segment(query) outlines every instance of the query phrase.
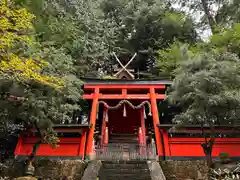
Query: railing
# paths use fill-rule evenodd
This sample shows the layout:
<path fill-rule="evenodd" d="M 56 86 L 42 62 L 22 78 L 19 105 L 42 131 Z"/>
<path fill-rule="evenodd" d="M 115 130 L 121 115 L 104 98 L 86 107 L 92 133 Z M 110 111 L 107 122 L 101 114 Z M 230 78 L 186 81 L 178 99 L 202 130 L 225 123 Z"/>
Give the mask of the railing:
<path fill-rule="evenodd" d="M 95 147 L 95 158 L 99 160 L 156 160 L 157 158 L 157 156 L 155 144 L 150 144 L 145 146 L 136 144 L 117 144 L 113 143 L 111 144 L 100 146 Z"/>

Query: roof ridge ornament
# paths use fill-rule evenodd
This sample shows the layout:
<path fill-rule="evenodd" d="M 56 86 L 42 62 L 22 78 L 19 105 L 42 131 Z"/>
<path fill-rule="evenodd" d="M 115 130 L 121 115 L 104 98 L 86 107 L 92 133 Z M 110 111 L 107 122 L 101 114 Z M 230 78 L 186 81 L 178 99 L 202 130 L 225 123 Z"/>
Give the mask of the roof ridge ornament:
<path fill-rule="evenodd" d="M 120 78 L 125 76 L 120 76 L 121 73 L 126 72 L 129 77 L 128 79 L 134 79 L 134 76 L 127 68 L 132 61 L 134 60 L 137 55 L 137 54 L 136 52 L 128 62 L 126 65 L 123 65 L 119 59 L 116 55 L 114 51 L 113 54 L 116 60 L 122 68 L 123 69 L 121 69 L 115 74 L 114 75 L 114 76 Z"/>

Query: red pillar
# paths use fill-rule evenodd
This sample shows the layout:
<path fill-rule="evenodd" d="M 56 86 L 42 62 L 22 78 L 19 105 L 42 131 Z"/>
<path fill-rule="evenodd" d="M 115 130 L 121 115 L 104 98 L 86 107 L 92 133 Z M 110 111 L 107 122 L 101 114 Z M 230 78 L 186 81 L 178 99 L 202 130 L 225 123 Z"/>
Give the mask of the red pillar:
<path fill-rule="evenodd" d="M 106 121 L 106 115 L 108 112 L 106 111 L 108 111 L 106 107 L 104 107 L 103 116 L 102 122 L 101 135 L 101 145 L 103 145 L 104 141 L 104 135 L 105 137 L 104 133 L 105 135 Z"/>
<path fill-rule="evenodd" d="M 141 127 L 139 127 L 138 134 L 139 144 L 142 145 L 143 145 L 143 140 L 142 131 Z"/>
<path fill-rule="evenodd" d="M 104 145 L 107 145 L 108 143 L 109 136 L 108 135 L 108 127 L 105 128 L 104 139 Z"/>
<path fill-rule="evenodd" d="M 159 123 L 160 125 L 159 118 L 157 104 L 155 91 L 154 87 L 151 87 L 150 89 L 150 93 L 151 107 L 153 119 L 153 123 L 155 134 L 156 144 L 158 156 L 162 156 L 164 155 L 163 151 L 161 147 L 161 139 L 159 130 L 157 126 Z"/>
<path fill-rule="evenodd" d="M 144 143 L 143 140 L 143 136 L 141 127 L 139 127 L 138 133 L 139 143 L 140 147 L 139 145 L 139 152 L 141 156 L 143 153 L 143 147 Z"/>
<path fill-rule="evenodd" d="M 160 130 L 162 134 L 163 138 L 164 146 L 165 150 L 164 148 L 165 152 L 165 156 L 168 157 L 170 156 L 170 152 L 169 141 L 168 134 L 167 130 L 163 129 L 161 130 Z"/>
<path fill-rule="evenodd" d="M 84 156 L 85 151 L 84 153 L 85 148 L 86 138 L 86 132 L 85 129 L 82 133 L 80 144 L 79 156 L 82 157 L 83 160 Z"/>
<path fill-rule="evenodd" d="M 91 127 L 89 130 L 87 139 L 86 150 L 86 156 L 89 157 L 89 156 L 92 152 L 93 144 L 94 133 L 96 121 L 97 110 L 99 95 L 99 88 L 95 88 L 93 101 L 92 104 L 90 119 L 90 123 Z"/>
<path fill-rule="evenodd" d="M 143 140 L 143 145 L 146 145 L 146 129 L 145 125 L 144 112 L 144 108 L 141 108 L 140 111 L 141 125 Z"/>
<path fill-rule="evenodd" d="M 21 148 L 23 143 L 23 139 L 21 135 L 20 135 L 18 139 L 18 140 L 15 150 L 14 154 L 17 155 L 19 155 L 21 152 Z"/>

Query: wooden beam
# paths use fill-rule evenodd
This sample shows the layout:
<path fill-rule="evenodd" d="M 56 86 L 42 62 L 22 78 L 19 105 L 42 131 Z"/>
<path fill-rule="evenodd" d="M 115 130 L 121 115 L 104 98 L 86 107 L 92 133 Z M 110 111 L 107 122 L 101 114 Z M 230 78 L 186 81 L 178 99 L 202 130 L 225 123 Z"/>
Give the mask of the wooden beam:
<path fill-rule="evenodd" d="M 117 72 L 114 76 L 116 76 L 122 72 L 122 71 L 126 71 L 130 77 L 134 76 L 130 73 L 132 72 L 129 72 L 127 68 L 130 63 L 134 60 L 137 55 L 137 53 L 135 53 L 133 57 L 130 59 L 126 65 L 123 65 L 116 55 L 114 52 L 113 54 L 115 57 L 117 61 L 120 65 L 122 68 L 121 70 Z"/>
<path fill-rule="evenodd" d="M 79 137 L 73 137 L 65 138 L 67 137 L 63 138 L 65 137 L 61 137 L 59 138 L 60 140 L 59 144 L 70 144 L 74 143 L 79 144 Z M 22 144 L 34 144 L 39 141 L 39 138 L 37 137 L 24 137 L 26 138 L 22 138 Z M 47 143 L 42 143 L 45 144 Z"/>
<path fill-rule="evenodd" d="M 79 133 L 83 134 L 81 133 L 85 130 L 84 129 L 74 128 L 58 128 L 54 130 L 59 133 L 69 133 L 67 132 L 72 133 Z"/>
<path fill-rule="evenodd" d="M 148 94 L 133 94 L 129 95 L 121 94 L 107 94 L 109 95 L 103 94 L 99 94 L 99 99 L 136 99 L 136 100 L 138 99 L 142 100 L 146 99 L 150 99 L 150 95 Z M 83 95 L 83 99 L 93 99 L 95 98 L 94 94 L 89 94 L 91 95 L 85 94 L 87 95 Z M 161 100 L 165 99 L 165 94 L 156 94 L 156 99 Z"/>
<path fill-rule="evenodd" d="M 127 97 L 127 89 L 122 89 L 122 95 L 124 98 L 125 100 Z"/>
<path fill-rule="evenodd" d="M 85 84 L 87 85 L 84 85 L 84 90 L 89 89 L 95 89 L 97 87 L 100 89 L 147 89 L 147 91 L 150 87 L 154 87 L 156 89 L 165 89 L 165 85 L 161 84 L 155 84 L 157 85 L 152 84 L 148 85 L 150 84 L 143 85 L 137 84 L 136 85 L 130 84 L 103 84 L 89 85 Z"/>

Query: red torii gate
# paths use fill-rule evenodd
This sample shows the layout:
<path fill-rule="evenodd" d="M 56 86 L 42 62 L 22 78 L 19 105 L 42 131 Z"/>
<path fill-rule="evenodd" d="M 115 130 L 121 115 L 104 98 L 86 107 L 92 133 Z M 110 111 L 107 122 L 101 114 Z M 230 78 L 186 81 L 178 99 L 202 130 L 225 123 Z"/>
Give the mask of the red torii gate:
<path fill-rule="evenodd" d="M 93 139 L 97 116 L 97 110 L 98 104 L 100 100 L 150 100 L 153 122 L 154 129 L 156 142 L 158 156 L 161 156 L 163 154 L 161 146 L 160 132 L 157 126 L 159 123 L 160 125 L 157 104 L 157 100 L 161 100 L 165 99 L 165 93 L 157 93 L 160 92 L 164 92 L 166 88 L 166 84 L 168 84 L 171 82 L 155 81 L 141 81 L 137 80 L 129 81 L 131 80 L 121 82 L 121 80 L 111 82 L 111 80 L 107 80 L 109 81 L 105 83 L 102 81 L 97 81 L 89 83 L 84 83 L 84 93 L 83 98 L 87 100 L 92 100 L 92 104 L 90 116 L 90 122 L 91 127 L 88 134 L 86 145 L 86 156 L 89 156 L 91 154 L 93 147 Z M 122 94 L 115 94 L 101 93 L 102 90 L 106 92 L 112 90 L 120 90 Z M 128 94 L 128 90 L 136 90 L 140 93 L 132 94 Z M 148 93 L 141 93 L 143 91 Z"/>

